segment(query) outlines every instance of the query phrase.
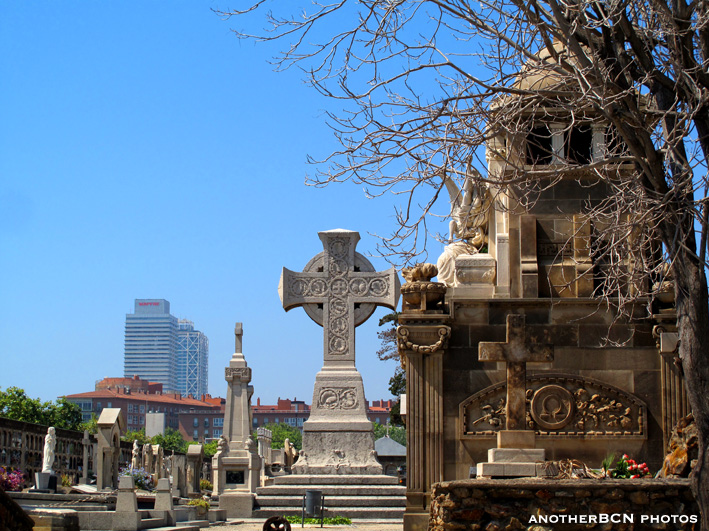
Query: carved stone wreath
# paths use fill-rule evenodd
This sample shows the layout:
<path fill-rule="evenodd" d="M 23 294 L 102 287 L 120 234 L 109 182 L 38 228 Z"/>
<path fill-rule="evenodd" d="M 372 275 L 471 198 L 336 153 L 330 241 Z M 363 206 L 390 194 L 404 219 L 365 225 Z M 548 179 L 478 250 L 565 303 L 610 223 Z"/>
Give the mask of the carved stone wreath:
<path fill-rule="evenodd" d="M 321 409 L 343 409 L 347 410 L 356 409 L 358 404 L 357 390 L 353 387 L 326 387 L 320 391 L 318 399 L 318 404 Z"/>

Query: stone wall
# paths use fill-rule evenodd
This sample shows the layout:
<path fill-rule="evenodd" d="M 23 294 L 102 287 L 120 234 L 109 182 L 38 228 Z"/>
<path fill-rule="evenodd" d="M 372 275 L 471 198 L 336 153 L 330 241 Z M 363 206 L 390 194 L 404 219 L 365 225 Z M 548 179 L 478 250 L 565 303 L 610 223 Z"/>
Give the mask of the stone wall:
<path fill-rule="evenodd" d="M 41 471 L 45 436 L 49 427 L 41 425 L 4 418 L 0 418 L 0 466 L 10 467 L 22 470 L 25 474 L 27 485 L 33 483 L 34 473 Z M 55 459 L 53 470 L 60 476 L 66 473 L 75 483 L 80 478 L 83 461 L 83 433 L 75 431 L 56 428 L 56 435 L 57 441 L 55 451 Z"/>
<path fill-rule="evenodd" d="M 682 479 L 594 480 L 553 480 L 531 479 L 503 480 L 479 480 L 473 479 L 440 483 L 433 486 L 429 529 L 433 531 L 454 530 L 469 530 L 500 531 L 504 530 L 559 531 L 589 528 L 601 530 L 699 529 L 699 510 L 691 492 L 689 480 Z"/>
<path fill-rule="evenodd" d="M 473 301 L 452 299 L 450 303 L 452 331 L 448 349 L 443 357 L 444 480 L 469 478 L 469 468 L 487 460 L 487 450 L 495 445 L 496 439 L 494 431 L 505 426 L 503 421 L 494 428 L 484 421 L 474 425 L 476 434 L 467 434 L 459 406 L 471 396 L 496 384 L 506 382 L 506 366 L 502 363 L 485 363 L 478 361 L 478 344 L 482 341 L 504 342 L 506 338 L 506 318 L 509 313 L 526 316 L 526 334 L 530 341 L 554 344 L 554 361 L 550 363 L 527 363 L 527 379 L 548 374 L 559 374 L 595 381 L 618 390 L 642 401 L 647 407 L 647 416 L 642 417 L 642 435 L 631 434 L 634 430 L 602 434 L 603 428 L 592 427 L 582 434 L 563 433 L 568 427 L 557 432 L 537 429 L 537 448 L 547 449 L 546 460 L 578 459 L 596 468 L 607 455 L 627 453 L 655 470 L 660 468 L 665 454 L 663 445 L 660 367 L 661 358 L 652 335 L 652 327 L 646 323 L 611 327 L 614 315 L 599 310 L 596 301 L 564 300 L 552 303 L 539 299 L 527 301 Z M 604 338 L 610 331 L 611 339 L 623 343 L 623 347 L 604 345 Z M 633 424 L 638 421 L 638 413 L 634 411 Z"/>

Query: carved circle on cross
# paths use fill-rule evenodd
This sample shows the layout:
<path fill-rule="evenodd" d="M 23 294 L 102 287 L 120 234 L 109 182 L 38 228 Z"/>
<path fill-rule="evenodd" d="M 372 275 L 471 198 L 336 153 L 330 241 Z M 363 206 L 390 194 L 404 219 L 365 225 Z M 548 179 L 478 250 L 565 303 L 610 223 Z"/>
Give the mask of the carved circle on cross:
<path fill-rule="evenodd" d="M 337 296 L 342 296 L 347 294 L 348 289 L 347 282 L 342 279 L 336 279 L 332 282 L 330 290 L 332 295 Z"/>
<path fill-rule="evenodd" d="M 371 294 L 377 297 L 380 297 L 386 294 L 387 290 L 387 282 L 381 279 L 373 279 L 369 287 Z"/>
<path fill-rule="evenodd" d="M 347 252 L 348 248 L 348 239 L 333 239 L 331 242 L 329 251 L 331 256 L 337 258 L 342 258 L 346 257 Z"/>
<path fill-rule="evenodd" d="M 366 321 L 375 311 L 377 305 L 370 303 L 362 303 L 355 306 L 354 315 L 355 326 L 358 326 Z M 317 304 L 303 304 L 303 308 L 311 319 L 322 327 L 323 323 L 323 309 Z M 324 252 L 321 252 L 310 260 L 303 269 L 303 272 L 323 272 Z M 366 257 L 355 251 L 354 256 L 354 265 L 356 269 L 361 272 L 374 272 L 375 269 Z M 330 304 L 331 311 L 335 312 L 339 315 L 346 314 L 347 310 L 345 301 L 338 299 L 333 299 Z"/>
<path fill-rule="evenodd" d="M 324 296 L 327 291 L 327 285 L 325 281 L 321 279 L 315 279 L 311 284 L 310 291 L 313 296 Z"/>
<path fill-rule="evenodd" d="M 356 278 L 350 281 L 350 291 L 355 295 L 360 296 L 364 295 L 367 291 L 367 280 L 360 278 Z"/>
<path fill-rule="evenodd" d="M 346 352 L 347 348 L 347 341 L 341 337 L 335 336 L 330 339 L 330 354 L 342 354 Z"/>

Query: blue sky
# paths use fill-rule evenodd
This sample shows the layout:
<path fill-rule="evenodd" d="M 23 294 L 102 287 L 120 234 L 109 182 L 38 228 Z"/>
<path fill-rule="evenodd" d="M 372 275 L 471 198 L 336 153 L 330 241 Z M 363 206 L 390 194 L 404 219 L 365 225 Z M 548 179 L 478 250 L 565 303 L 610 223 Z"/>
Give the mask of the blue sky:
<path fill-rule="evenodd" d="M 369 201 L 359 187 L 348 183 L 317 189 L 304 185 L 307 155 L 321 156 L 336 147 L 323 116 L 328 102 L 304 84 L 297 70 L 276 73 L 267 61 L 277 48 L 238 40 L 210 7 L 227 7 L 214 2 L 7 2 L 0 3 L 0 342 L 0 387 L 22 386 L 29 395 L 51 401 L 60 395 L 93 390 L 95 380 L 123 374 L 123 338 L 125 314 L 133 311 L 134 298 L 166 298 L 175 316 L 191 320 L 210 340 L 210 393 L 225 396 L 224 368 L 233 352 L 233 322 L 244 322 L 244 353 L 254 373 L 255 396 L 267 403 L 286 397 L 311 400 L 315 374 L 322 365 L 322 331 L 299 308 L 285 314 L 276 291 L 282 266 L 299 271 L 322 248 L 316 232 L 336 228 L 356 230 L 363 235 L 357 250 L 363 254 L 375 253 L 376 239 L 368 233 L 386 234 L 394 229 L 394 196 Z M 381 309 L 357 331 L 357 361 L 369 400 L 389 397 L 387 386 L 396 363 L 376 360 L 378 318 L 388 311 Z M 370 258 L 378 271 L 389 267 L 382 258 Z"/>

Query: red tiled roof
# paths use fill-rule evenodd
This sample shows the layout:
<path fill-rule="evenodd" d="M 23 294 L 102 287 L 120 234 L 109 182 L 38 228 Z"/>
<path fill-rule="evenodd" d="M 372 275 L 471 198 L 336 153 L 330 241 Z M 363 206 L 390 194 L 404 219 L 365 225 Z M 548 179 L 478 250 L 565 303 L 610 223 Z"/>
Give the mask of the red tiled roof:
<path fill-rule="evenodd" d="M 176 398 L 171 394 L 126 393 L 119 393 L 115 391 L 106 389 L 96 391 L 67 395 L 63 396 L 67 399 L 86 399 L 90 398 L 121 399 L 157 403 L 178 405 L 186 407 L 213 409 L 218 409 L 220 406 L 188 397 Z"/>

